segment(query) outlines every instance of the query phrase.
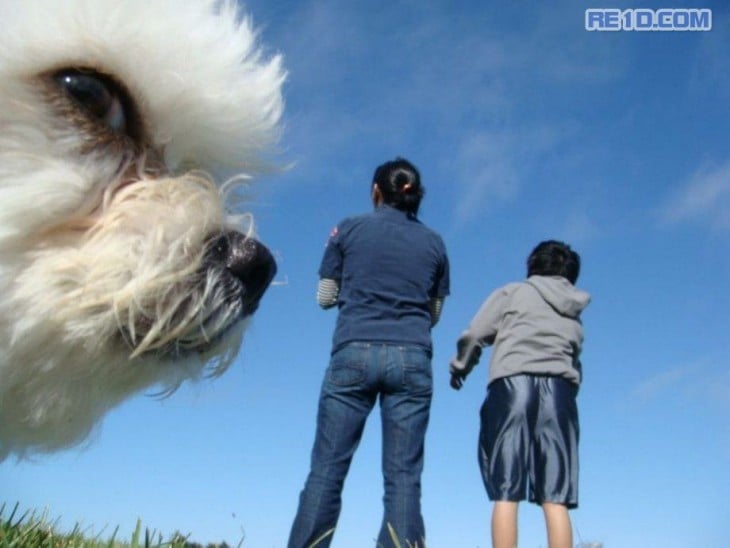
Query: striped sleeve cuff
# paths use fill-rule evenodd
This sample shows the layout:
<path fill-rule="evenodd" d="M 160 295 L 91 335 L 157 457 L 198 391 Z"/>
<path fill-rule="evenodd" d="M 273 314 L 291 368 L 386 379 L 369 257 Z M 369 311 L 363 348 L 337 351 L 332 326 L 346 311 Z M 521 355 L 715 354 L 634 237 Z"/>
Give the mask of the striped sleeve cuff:
<path fill-rule="evenodd" d="M 327 278 L 320 278 L 317 289 L 317 301 L 320 307 L 324 309 L 330 308 L 336 305 L 339 293 L 339 285 L 336 280 Z"/>

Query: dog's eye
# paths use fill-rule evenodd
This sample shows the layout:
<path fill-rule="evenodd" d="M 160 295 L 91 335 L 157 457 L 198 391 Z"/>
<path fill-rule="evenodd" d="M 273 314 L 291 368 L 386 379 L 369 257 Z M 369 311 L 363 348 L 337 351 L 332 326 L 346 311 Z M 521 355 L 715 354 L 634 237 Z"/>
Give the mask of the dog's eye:
<path fill-rule="evenodd" d="M 57 73 L 54 77 L 59 86 L 65 90 L 70 96 L 94 118 L 102 123 L 114 132 L 123 133 L 127 128 L 127 122 L 123 99 L 124 95 L 117 84 L 108 77 L 95 72 L 75 70 L 65 70 Z"/>

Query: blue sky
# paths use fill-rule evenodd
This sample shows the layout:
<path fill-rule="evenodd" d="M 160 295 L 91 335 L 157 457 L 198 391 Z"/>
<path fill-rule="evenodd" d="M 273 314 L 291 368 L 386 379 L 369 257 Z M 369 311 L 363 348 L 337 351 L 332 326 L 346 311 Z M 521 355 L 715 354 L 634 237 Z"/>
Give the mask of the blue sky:
<path fill-rule="evenodd" d="M 166 534 L 178 529 L 200 542 L 226 541 L 252 548 L 283 548 L 308 467 L 320 381 L 327 364 L 335 311 L 321 311 L 315 303 L 316 273 L 328 232 L 340 218 L 368 210 L 370 179 L 375 165 L 401 154 L 419 166 L 427 192 L 420 217 L 444 236 L 452 264 L 452 295 L 433 334 L 435 394 L 427 441 L 423 504 L 430 547 L 489 547 L 489 506 L 475 461 L 479 410 L 486 386 L 486 359 L 457 394 L 448 387 L 447 365 L 457 337 L 491 289 L 524 276 L 524 258 L 538 241 L 549 238 L 565 239 L 583 255 L 580 285 L 594 296 L 585 314 L 584 382 L 579 397 L 582 430 L 580 508 L 572 513 L 576 539 L 603 541 L 607 548 L 717 546 L 730 542 L 728 505 L 730 450 L 730 300 L 726 286 L 730 273 L 730 6 L 720 1 L 513 2 L 361 0 L 279 1 L 252 0 L 246 3 L 270 51 L 283 53 L 289 73 L 282 160 L 294 164 L 288 172 L 262 179 L 251 190 L 259 233 L 279 257 L 279 274 L 249 331 L 239 359 L 221 379 L 183 387 L 166 401 L 140 395 L 110 414 L 87 448 L 0 465 L 0 501 L 47 512 L 69 528 L 75 521 L 97 534 L 104 526 L 131 535 L 136 519 Z M 377 412 L 371 418 L 347 481 L 334 547 L 371 546 L 381 519 L 380 428 Z M 700 7 L 714 10 L 712 32 L 585 32 L 583 11 L 590 7 Z M 523 504 L 520 515 L 520 547 L 546 546 L 540 509 Z"/>

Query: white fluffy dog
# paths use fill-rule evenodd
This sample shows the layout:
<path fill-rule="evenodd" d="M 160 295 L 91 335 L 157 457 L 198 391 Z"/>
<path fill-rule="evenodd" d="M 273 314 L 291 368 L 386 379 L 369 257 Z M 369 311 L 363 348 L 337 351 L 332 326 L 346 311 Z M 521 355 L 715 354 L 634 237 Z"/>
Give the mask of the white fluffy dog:
<path fill-rule="evenodd" d="M 105 412 L 129 396 L 155 384 L 171 391 L 184 380 L 224 371 L 237 352 L 245 324 L 277 270 L 270 252 L 253 237 L 250 218 L 233 214 L 223 205 L 222 174 L 251 173 L 266 165 L 266 153 L 277 138 L 284 75 L 279 56 L 263 56 L 249 21 L 240 15 L 234 2 L 203 0 L 0 0 L 0 265 L 0 458 L 59 449 L 82 442 Z"/>

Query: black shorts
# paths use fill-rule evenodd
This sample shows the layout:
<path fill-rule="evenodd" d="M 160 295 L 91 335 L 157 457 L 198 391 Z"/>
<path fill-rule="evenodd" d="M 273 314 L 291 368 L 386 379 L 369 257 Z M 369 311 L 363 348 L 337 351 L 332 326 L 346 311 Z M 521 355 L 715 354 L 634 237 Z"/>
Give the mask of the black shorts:
<path fill-rule="evenodd" d="M 578 450 L 579 426 L 576 400 L 578 386 L 563 378 L 554 376 L 516 375 L 495 380 L 489 386 L 487 396 L 481 409 L 481 426 L 479 446 L 479 461 L 483 479 L 489 499 L 493 501 L 521 501 L 526 499 L 537 504 L 546 502 L 564 504 L 570 509 L 578 506 Z"/>

